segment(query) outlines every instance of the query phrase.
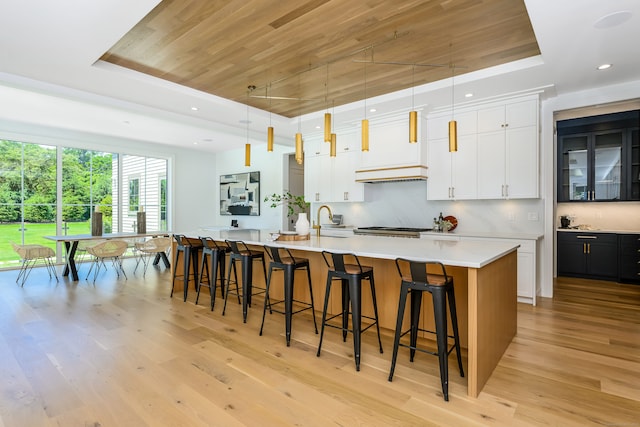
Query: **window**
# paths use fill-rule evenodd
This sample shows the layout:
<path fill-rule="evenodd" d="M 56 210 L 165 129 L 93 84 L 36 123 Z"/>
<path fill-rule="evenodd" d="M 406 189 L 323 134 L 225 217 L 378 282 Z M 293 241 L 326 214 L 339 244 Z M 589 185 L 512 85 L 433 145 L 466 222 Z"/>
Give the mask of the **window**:
<path fill-rule="evenodd" d="M 147 230 L 165 231 L 168 227 L 167 208 L 167 179 L 168 161 L 164 159 L 143 157 L 75 148 L 43 145 L 0 139 L 0 237 L 0 268 L 19 266 L 20 260 L 9 243 L 42 244 L 56 249 L 56 244 L 43 236 L 61 234 L 88 234 L 91 228 L 91 216 L 97 207 L 103 215 L 103 233 L 135 231 L 136 214 L 130 215 L 143 206 L 147 212 Z M 65 254 L 59 246 L 57 253 L 60 262 Z"/>
<path fill-rule="evenodd" d="M 136 212 L 139 210 L 140 202 L 140 184 L 138 178 L 129 178 L 129 212 Z"/>

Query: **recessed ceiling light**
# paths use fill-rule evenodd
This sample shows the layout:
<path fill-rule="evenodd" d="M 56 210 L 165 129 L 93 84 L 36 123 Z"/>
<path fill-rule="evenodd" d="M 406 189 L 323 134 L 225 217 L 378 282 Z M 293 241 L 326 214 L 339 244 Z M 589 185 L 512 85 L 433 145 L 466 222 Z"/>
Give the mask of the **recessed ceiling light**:
<path fill-rule="evenodd" d="M 371 112 L 373 112 L 371 113 L 378 111 L 374 108 L 372 108 L 368 111 Z"/>
<path fill-rule="evenodd" d="M 196 111 L 200 110 L 199 109 L 198 107 L 194 106 L 193 107 L 192 105 L 191 110 Z"/>
<path fill-rule="evenodd" d="M 316 129 L 320 129 L 322 127 L 320 125 L 316 125 L 315 127 Z"/>
<path fill-rule="evenodd" d="M 198 142 L 193 142 L 193 145 L 198 145 Z"/>
<path fill-rule="evenodd" d="M 613 65 L 611 64 L 606 63 L 604 64 L 603 64 L 597 67 L 598 70 L 604 70 L 609 68 Z"/>
<path fill-rule="evenodd" d="M 467 98 L 473 97 L 474 94 L 472 93 L 466 93 L 465 96 Z"/>
<path fill-rule="evenodd" d="M 620 25 L 628 20 L 632 17 L 632 12 L 625 10 L 611 13 L 603 16 L 594 22 L 593 26 L 598 29 L 611 28 Z"/>

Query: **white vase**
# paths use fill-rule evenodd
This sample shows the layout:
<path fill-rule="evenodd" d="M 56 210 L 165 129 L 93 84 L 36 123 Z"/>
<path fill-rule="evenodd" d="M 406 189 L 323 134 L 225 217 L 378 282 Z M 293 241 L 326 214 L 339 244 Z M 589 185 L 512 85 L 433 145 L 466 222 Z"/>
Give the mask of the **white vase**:
<path fill-rule="evenodd" d="M 295 225 L 295 228 L 298 235 L 305 236 L 309 234 L 309 232 L 310 224 L 308 220 L 305 212 L 300 212 L 302 213 L 298 213 L 298 218 Z"/>

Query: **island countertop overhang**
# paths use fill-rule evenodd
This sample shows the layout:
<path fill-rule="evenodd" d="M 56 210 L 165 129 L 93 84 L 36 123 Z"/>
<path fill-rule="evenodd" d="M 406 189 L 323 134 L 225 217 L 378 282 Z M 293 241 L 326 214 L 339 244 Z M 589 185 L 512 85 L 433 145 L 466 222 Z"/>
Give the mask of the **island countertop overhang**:
<path fill-rule="evenodd" d="M 325 236 L 317 237 L 313 234 L 308 240 L 290 241 L 272 241 L 270 231 L 254 229 L 238 229 L 236 230 L 200 230 L 195 232 L 183 233 L 188 237 L 210 237 L 216 240 L 241 240 L 250 245 L 270 245 L 283 247 L 294 250 L 300 250 L 316 252 L 329 251 L 354 253 L 359 256 L 364 257 L 388 259 L 405 258 L 422 261 L 438 261 L 451 266 L 474 268 L 481 268 L 506 255 L 517 250 L 520 245 L 509 242 L 460 241 L 377 236 L 355 236 L 346 238 Z"/>

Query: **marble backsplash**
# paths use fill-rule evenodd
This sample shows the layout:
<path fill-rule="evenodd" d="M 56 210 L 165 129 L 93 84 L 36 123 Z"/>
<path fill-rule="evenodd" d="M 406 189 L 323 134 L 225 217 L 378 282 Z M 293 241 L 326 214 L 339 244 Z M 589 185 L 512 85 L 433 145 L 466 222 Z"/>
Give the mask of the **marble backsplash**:
<path fill-rule="evenodd" d="M 365 193 L 365 202 L 355 203 L 333 203 L 329 204 L 333 212 L 344 215 L 344 224 L 356 226 L 385 226 L 430 228 L 441 211 L 444 216 L 453 215 L 458 221 L 458 231 L 509 232 L 534 233 L 542 234 L 544 221 L 543 216 L 544 203 L 542 199 L 524 200 L 483 200 L 461 201 L 427 201 L 427 183 L 423 181 L 395 182 L 375 184 L 366 184 Z M 319 205 L 313 204 L 310 216 L 314 219 Z M 326 213 L 322 212 L 321 223 L 327 223 Z"/>
<path fill-rule="evenodd" d="M 557 227 L 560 223 L 560 216 L 567 215 L 571 218 L 571 225 L 588 225 L 596 229 L 619 231 L 640 231 L 640 202 L 588 202 L 586 203 L 560 203 L 557 205 L 556 216 Z"/>

